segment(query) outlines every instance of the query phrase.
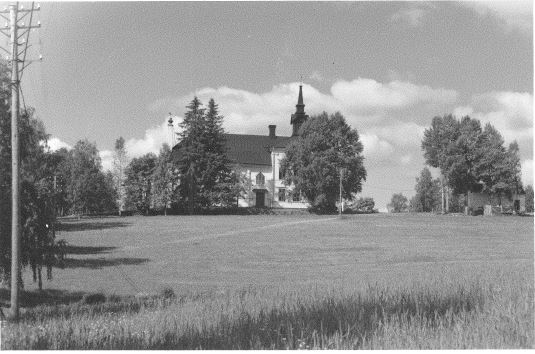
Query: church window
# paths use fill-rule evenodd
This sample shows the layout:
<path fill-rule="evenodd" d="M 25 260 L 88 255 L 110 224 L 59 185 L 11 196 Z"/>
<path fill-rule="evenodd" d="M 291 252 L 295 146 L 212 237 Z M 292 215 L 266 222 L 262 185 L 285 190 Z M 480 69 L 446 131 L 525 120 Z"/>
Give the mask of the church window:
<path fill-rule="evenodd" d="M 281 169 L 279 169 L 279 180 L 282 180 L 283 178 L 284 177 Z"/>
<path fill-rule="evenodd" d="M 281 201 L 286 201 L 286 190 L 283 188 L 279 188 L 278 195 L 278 200 Z"/>
<path fill-rule="evenodd" d="M 261 172 L 256 175 L 256 183 L 257 185 L 261 185 L 265 184 L 265 177 Z"/>

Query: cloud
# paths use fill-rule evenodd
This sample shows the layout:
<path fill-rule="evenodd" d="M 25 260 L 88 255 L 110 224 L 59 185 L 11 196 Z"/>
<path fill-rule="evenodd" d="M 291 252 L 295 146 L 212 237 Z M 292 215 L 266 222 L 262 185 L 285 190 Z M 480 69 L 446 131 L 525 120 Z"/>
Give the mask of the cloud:
<path fill-rule="evenodd" d="M 528 34 L 532 34 L 533 14 L 533 5 L 531 0 L 510 0 L 508 1 L 465 1 L 457 2 L 458 5 L 473 9 L 479 16 L 484 17 L 491 16 L 499 20 L 507 31 L 518 30 L 523 33 Z"/>
<path fill-rule="evenodd" d="M 373 160 L 377 161 L 377 159 L 383 160 L 391 156 L 394 151 L 394 148 L 388 141 L 380 139 L 378 135 L 374 134 L 361 134 L 360 138 L 364 148 L 363 153 L 369 160 Z"/>
<path fill-rule="evenodd" d="M 171 134 L 168 125 L 167 119 L 166 117 L 160 125 L 148 128 L 145 132 L 143 138 L 131 138 L 125 141 L 125 146 L 128 159 L 139 157 L 148 153 L 153 153 L 157 155 L 159 154 L 160 149 L 164 143 L 171 145 Z M 105 171 L 111 170 L 113 167 L 113 161 L 114 151 L 110 150 L 103 150 L 99 152 L 102 162 L 102 166 Z M 179 131 L 178 124 L 182 117 L 174 117 L 173 129 L 175 133 Z"/>
<path fill-rule="evenodd" d="M 56 151 L 62 148 L 65 148 L 69 150 L 72 149 L 72 146 L 56 137 L 51 137 L 53 138 L 48 139 L 47 144 L 51 152 L 52 151 Z"/>
<path fill-rule="evenodd" d="M 434 88 L 424 85 L 418 85 L 405 81 L 393 81 L 384 83 L 371 79 L 359 78 L 351 81 L 339 80 L 332 85 L 329 94 L 325 94 L 310 85 L 303 85 L 304 100 L 306 105 L 305 110 L 310 115 L 317 114 L 323 111 L 332 112 L 339 111 L 346 116 L 349 123 L 356 128 L 390 125 L 394 122 L 406 122 L 426 124 L 432 116 L 450 111 L 457 100 L 458 93 L 454 90 Z M 277 84 L 269 92 L 257 93 L 227 87 L 211 88 L 203 88 L 194 93 L 202 102 L 207 103 L 210 98 L 214 98 L 219 105 L 221 113 L 225 116 L 225 130 L 235 133 L 266 134 L 268 124 L 276 124 L 280 135 L 288 135 L 290 131 L 289 118 L 296 108 L 299 83 Z M 193 95 L 189 94 L 176 100 L 172 107 L 182 107 Z"/>

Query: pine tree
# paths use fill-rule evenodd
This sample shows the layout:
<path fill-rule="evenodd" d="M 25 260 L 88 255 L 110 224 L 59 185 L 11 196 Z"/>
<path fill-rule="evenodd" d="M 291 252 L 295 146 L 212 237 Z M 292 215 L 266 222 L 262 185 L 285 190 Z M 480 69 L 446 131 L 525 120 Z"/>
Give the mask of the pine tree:
<path fill-rule="evenodd" d="M 226 156 L 223 124 L 223 117 L 219 115 L 218 108 L 213 99 L 209 100 L 208 111 L 202 108 L 202 104 L 196 96 L 187 107 L 187 111 L 181 124 L 182 131 L 179 135 L 180 139 L 178 157 L 176 162 L 177 168 L 181 177 L 178 192 L 180 199 L 187 207 L 191 214 L 197 209 L 203 209 L 216 206 L 221 207 L 227 207 L 234 204 L 237 199 L 239 180 L 236 174 L 232 172 L 230 160 Z"/>

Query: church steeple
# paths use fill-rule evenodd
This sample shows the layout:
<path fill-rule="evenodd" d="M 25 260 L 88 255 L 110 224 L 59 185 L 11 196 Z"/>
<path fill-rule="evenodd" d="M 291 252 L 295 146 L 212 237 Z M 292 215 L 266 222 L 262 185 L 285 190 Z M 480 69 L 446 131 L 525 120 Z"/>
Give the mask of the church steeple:
<path fill-rule="evenodd" d="M 308 115 L 305 114 L 304 108 L 305 106 L 303 102 L 302 85 L 299 86 L 299 91 L 298 102 L 296 106 L 296 111 L 295 113 L 291 115 L 291 123 L 293 127 L 292 134 L 292 136 L 298 136 L 300 133 L 300 129 L 302 124 L 308 119 Z"/>

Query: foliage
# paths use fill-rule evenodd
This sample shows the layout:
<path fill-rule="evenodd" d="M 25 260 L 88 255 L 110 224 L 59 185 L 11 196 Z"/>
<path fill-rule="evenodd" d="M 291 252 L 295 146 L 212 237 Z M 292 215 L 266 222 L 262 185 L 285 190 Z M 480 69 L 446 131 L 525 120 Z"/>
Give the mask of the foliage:
<path fill-rule="evenodd" d="M 72 211 L 75 215 L 97 213 L 115 209 L 115 202 L 116 198 L 113 186 L 113 179 L 109 174 L 107 175 L 102 172 L 101 160 L 96 145 L 85 139 L 77 142 L 74 147 L 70 152 L 67 166 L 69 170 L 67 189 Z"/>
<path fill-rule="evenodd" d="M 372 213 L 374 212 L 375 204 L 374 199 L 370 197 L 360 197 L 360 198 L 356 200 L 351 204 L 350 209 L 353 211 L 361 213 Z"/>
<path fill-rule="evenodd" d="M 303 124 L 300 136 L 292 141 L 287 148 L 285 157 L 281 162 L 281 169 L 286 184 L 294 184 L 296 192 L 301 192 L 311 205 L 313 211 L 322 212 L 332 212 L 336 210 L 336 204 L 339 194 L 340 175 L 342 170 L 342 194 L 345 199 L 352 200 L 354 194 L 360 192 L 362 188 L 362 182 L 366 177 L 366 171 L 363 165 L 364 156 L 362 156 L 363 146 L 359 139 L 358 132 L 347 124 L 344 117 L 338 112 L 329 116 L 325 111 L 321 114 L 312 117 Z"/>
<path fill-rule="evenodd" d="M 163 209 L 165 214 L 167 215 L 167 210 L 170 206 L 174 193 L 175 189 L 178 184 L 178 174 L 171 160 L 171 151 L 168 145 L 164 144 L 160 150 L 152 177 L 153 179 L 153 193 L 154 207 L 157 209 Z"/>
<path fill-rule="evenodd" d="M 125 146 L 125 141 L 123 137 L 119 137 L 116 141 L 115 144 L 113 160 L 113 179 L 115 192 L 117 196 L 117 201 L 116 201 L 118 209 L 120 215 L 125 208 L 126 198 L 125 185 L 124 187 L 125 177 L 125 169 L 128 163 L 128 159 L 127 152 Z"/>
<path fill-rule="evenodd" d="M 21 173 L 20 195 L 21 221 L 21 265 L 25 267 L 29 266 L 32 270 L 34 281 L 38 281 L 39 288 L 42 288 L 42 271 L 45 267 L 47 271 L 47 278 L 51 279 L 54 256 L 54 236 L 48 227 L 54 223 L 53 204 L 53 182 L 50 176 L 50 156 L 45 150 L 43 142 L 47 140 L 48 136 L 41 121 L 34 117 L 33 108 L 21 112 L 18 125 L 20 143 Z M 0 276 L 1 280 L 7 281 L 11 275 L 11 139 L 11 129 L 9 107 L 0 99 Z"/>
<path fill-rule="evenodd" d="M 138 158 L 133 158 L 128 165 L 125 172 L 126 176 L 125 180 L 127 205 L 132 206 L 139 211 L 148 214 L 152 204 L 153 192 L 152 177 L 156 168 L 156 164 L 158 159 L 156 155 L 152 153 L 148 153 Z"/>
<path fill-rule="evenodd" d="M 440 183 L 439 179 L 433 179 L 430 170 L 426 167 L 423 168 L 419 178 L 416 178 L 416 187 L 415 185 L 416 195 L 411 200 L 411 211 L 420 212 L 428 212 L 436 210 L 440 207 L 441 199 Z"/>
<path fill-rule="evenodd" d="M 183 121 L 180 125 L 183 130 L 180 134 L 179 153 L 175 163 L 181 178 L 178 190 L 179 201 L 186 205 L 191 213 L 200 208 L 207 208 L 211 206 L 233 206 L 237 200 L 240 180 L 236 174 L 232 172 L 231 162 L 226 155 L 224 135 L 224 131 L 222 126 L 223 116 L 219 115 L 218 108 L 213 99 L 209 101 L 208 110 L 202 107 L 202 102 L 195 96 L 188 106 Z"/>
<path fill-rule="evenodd" d="M 528 212 L 532 213 L 534 210 L 534 191 L 532 186 L 530 185 L 528 185 L 525 189 L 526 197 L 525 195 L 526 212 Z"/>
<path fill-rule="evenodd" d="M 440 169 L 447 182 L 455 194 L 463 194 L 476 189 L 479 185 L 483 183 L 483 190 L 493 194 L 511 193 L 521 190 L 519 152 L 517 143 L 513 142 L 507 151 L 503 145 L 504 141 L 500 134 L 491 124 L 486 124 L 482 130 L 480 121 L 466 116 L 458 120 L 450 114 L 443 117 L 434 117 L 430 128 L 425 130 L 422 146 L 427 164 Z"/>
<path fill-rule="evenodd" d="M 391 201 L 388 205 L 389 208 L 391 212 L 395 213 L 404 212 L 408 210 L 408 201 L 406 197 L 401 193 L 397 193 L 399 194 L 393 194 L 391 200 Z"/>

